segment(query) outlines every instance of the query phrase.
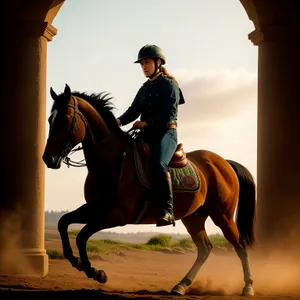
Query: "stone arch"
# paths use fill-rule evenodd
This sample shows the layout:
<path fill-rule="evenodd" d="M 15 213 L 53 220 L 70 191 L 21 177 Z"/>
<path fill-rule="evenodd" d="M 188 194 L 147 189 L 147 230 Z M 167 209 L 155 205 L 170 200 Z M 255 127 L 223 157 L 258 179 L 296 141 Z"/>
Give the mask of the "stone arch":
<path fill-rule="evenodd" d="M 5 254 L 4 248 L 10 243 L 6 229 L 8 229 L 9 235 L 16 233 L 16 244 L 23 253 L 34 273 L 45 276 L 48 271 L 48 260 L 44 247 L 44 165 L 41 158 L 45 141 L 46 81 L 46 66 L 47 44 L 56 35 L 56 29 L 52 26 L 52 22 L 65 0 L 14 0 L 8 3 L 4 19 L 5 29 L 3 40 L 4 49 L 4 95 L 2 119 L 8 129 L 2 138 L 5 142 L 2 148 L 2 157 L 5 158 L 3 172 L 5 179 L 5 187 L 0 202 L 1 211 L 0 216 L 0 263 Z M 298 158 L 300 151 L 300 143 L 296 140 L 300 131 L 299 106 L 299 87 L 300 51 L 297 37 L 299 37 L 300 17 L 299 1 L 287 0 L 240 0 L 255 28 L 249 35 L 249 39 L 258 47 L 259 56 L 258 67 L 258 159 L 257 165 L 258 197 L 258 232 L 260 240 L 266 246 L 272 246 L 281 236 L 283 248 L 292 237 L 299 248 L 300 219 L 299 215 L 300 207 L 298 182 L 300 182 L 300 162 Z M 295 232 L 290 231 L 291 226 Z"/>

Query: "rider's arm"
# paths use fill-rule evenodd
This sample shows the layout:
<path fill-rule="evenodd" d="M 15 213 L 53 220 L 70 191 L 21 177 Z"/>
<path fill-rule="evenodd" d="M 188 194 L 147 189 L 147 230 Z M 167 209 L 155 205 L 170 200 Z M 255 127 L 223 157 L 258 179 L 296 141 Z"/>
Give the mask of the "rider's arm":
<path fill-rule="evenodd" d="M 120 122 L 119 126 L 124 125 L 126 125 L 133 121 L 137 119 L 141 113 L 140 93 L 140 91 L 139 90 L 132 103 L 128 109 L 119 117 L 117 119 L 118 124 L 119 123 Z M 118 119 L 119 121 L 118 123 Z"/>

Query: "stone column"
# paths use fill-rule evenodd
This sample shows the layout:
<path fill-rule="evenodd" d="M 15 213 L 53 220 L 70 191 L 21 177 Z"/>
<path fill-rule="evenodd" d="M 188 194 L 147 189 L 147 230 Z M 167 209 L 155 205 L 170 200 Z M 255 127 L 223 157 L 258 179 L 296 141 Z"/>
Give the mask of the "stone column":
<path fill-rule="evenodd" d="M 284 1 L 254 1 L 241 0 L 256 28 L 248 37 L 258 48 L 258 107 L 257 180 L 257 196 L 258 208 L 257 227 L 258 241 L 267 251 L 293 249 L 300 249 L 300 45 L 299 41 L 300 33 L 300 10 L 299 1 L 288 0 Z"/>
<path fill-rule="evenodd" d="M 6 274 L 15 273 L 43 275 L 48 274 L 48 257 L 45 250 L 44 241 L 44 203 L 45 169 L 42 157 L 45 143 L 46 107 L 46 74 L 47 44 L 56 33 L 56 29 L 47 22 L 29 21 L 6 23 L 4 27 L 5 33 L 2 39 L 4 64 L 1 67 L 3 72 L 2 76 L 4 84 L 1 99 L 2 140 L 1 147 L 2 168 L 4 184 L 0 200 L 0 271 Z"/>

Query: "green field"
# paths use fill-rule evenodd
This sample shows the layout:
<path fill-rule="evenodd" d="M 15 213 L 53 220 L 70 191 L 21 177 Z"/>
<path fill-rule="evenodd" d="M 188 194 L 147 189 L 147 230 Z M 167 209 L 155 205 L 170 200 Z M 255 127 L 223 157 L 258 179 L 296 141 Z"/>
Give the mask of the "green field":
<path fill-rule="evenodd" d="M 116 233 L 115 239 L 89 239 L 87 246 L 87 252 L 97 255 L 120 254 L 125 250 L 138 250 L 159 251 L 169 249 L 175 249 L 178 251 L 195 251 L 196 248 L 191 238 L 187 237 L 179 238 L 175 236 L 164 234 L 160 234 L 150 237 L 147 242 L 143 243 L 138 243 L 126 242 L 117 240 L 118 235 Z M 228 242 L 222 235 L 216 234 L 214 235 L 210 235 L 209 238 L 214 248 L 226 250 L 228 247 Z M 47 249 L 47 253 L 50 259 L 56 259 L 63 258 L 61 250 Z M 79 231 L 80 230 L 70 230 L 69 233 L 70 239 L 75 239 Z M 60 238 L 58 235 L 54 237 L 53 234 L 49 237 L 46 233 L 46 239 Z M 134 234 L 130 234 L 132 235 L 127 235 L 128 240 Z"/>

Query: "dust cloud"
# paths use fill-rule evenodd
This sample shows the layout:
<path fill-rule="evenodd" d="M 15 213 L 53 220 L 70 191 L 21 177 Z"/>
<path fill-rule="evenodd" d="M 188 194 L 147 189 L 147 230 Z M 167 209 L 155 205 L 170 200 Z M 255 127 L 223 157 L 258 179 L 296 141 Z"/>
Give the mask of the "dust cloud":
<path fill-rule="evenodd" d="M 21 244 L 21 240 L 22 234 L 29 234 L 22 232 L 21 219 L 21 214 L 16 211 L 12 213 L 11 211 L 8 212 L 4 210 L 0 214 L 0 274 L 21 274 L 25 275 L 28 274 L 33 275 L 34 271 L 27 260 L 25 255 L 21 253 L 20 249 L 22 249 Z"/>
<path fill-rule="evenodd" d="M 249 253 L 249 260 L 253 281 L 254 279 L 253 287 L 256 295 L 268 295 L 273 296 L 285 294 L 286 295 L 299 295 L 300 291 L 300 267 L 299 258 L 297 259 L 296 253 L 291 253 L 288 248 L 286 252 L 278 251 L 273 251 L 267 255 L 253 250 Z M 187 289 L 187 294 L 194 295 L 240 295 L 244 286 L 242 266 L 238 257 L 233 250 L 232 254 L 216 255 L 212 254 L 204 264 L 200 270 L 192 286 Z M 210 274 L 204 277 L 203 274 Z M 210 263 L 210 258 L 214 262 Z"/>

